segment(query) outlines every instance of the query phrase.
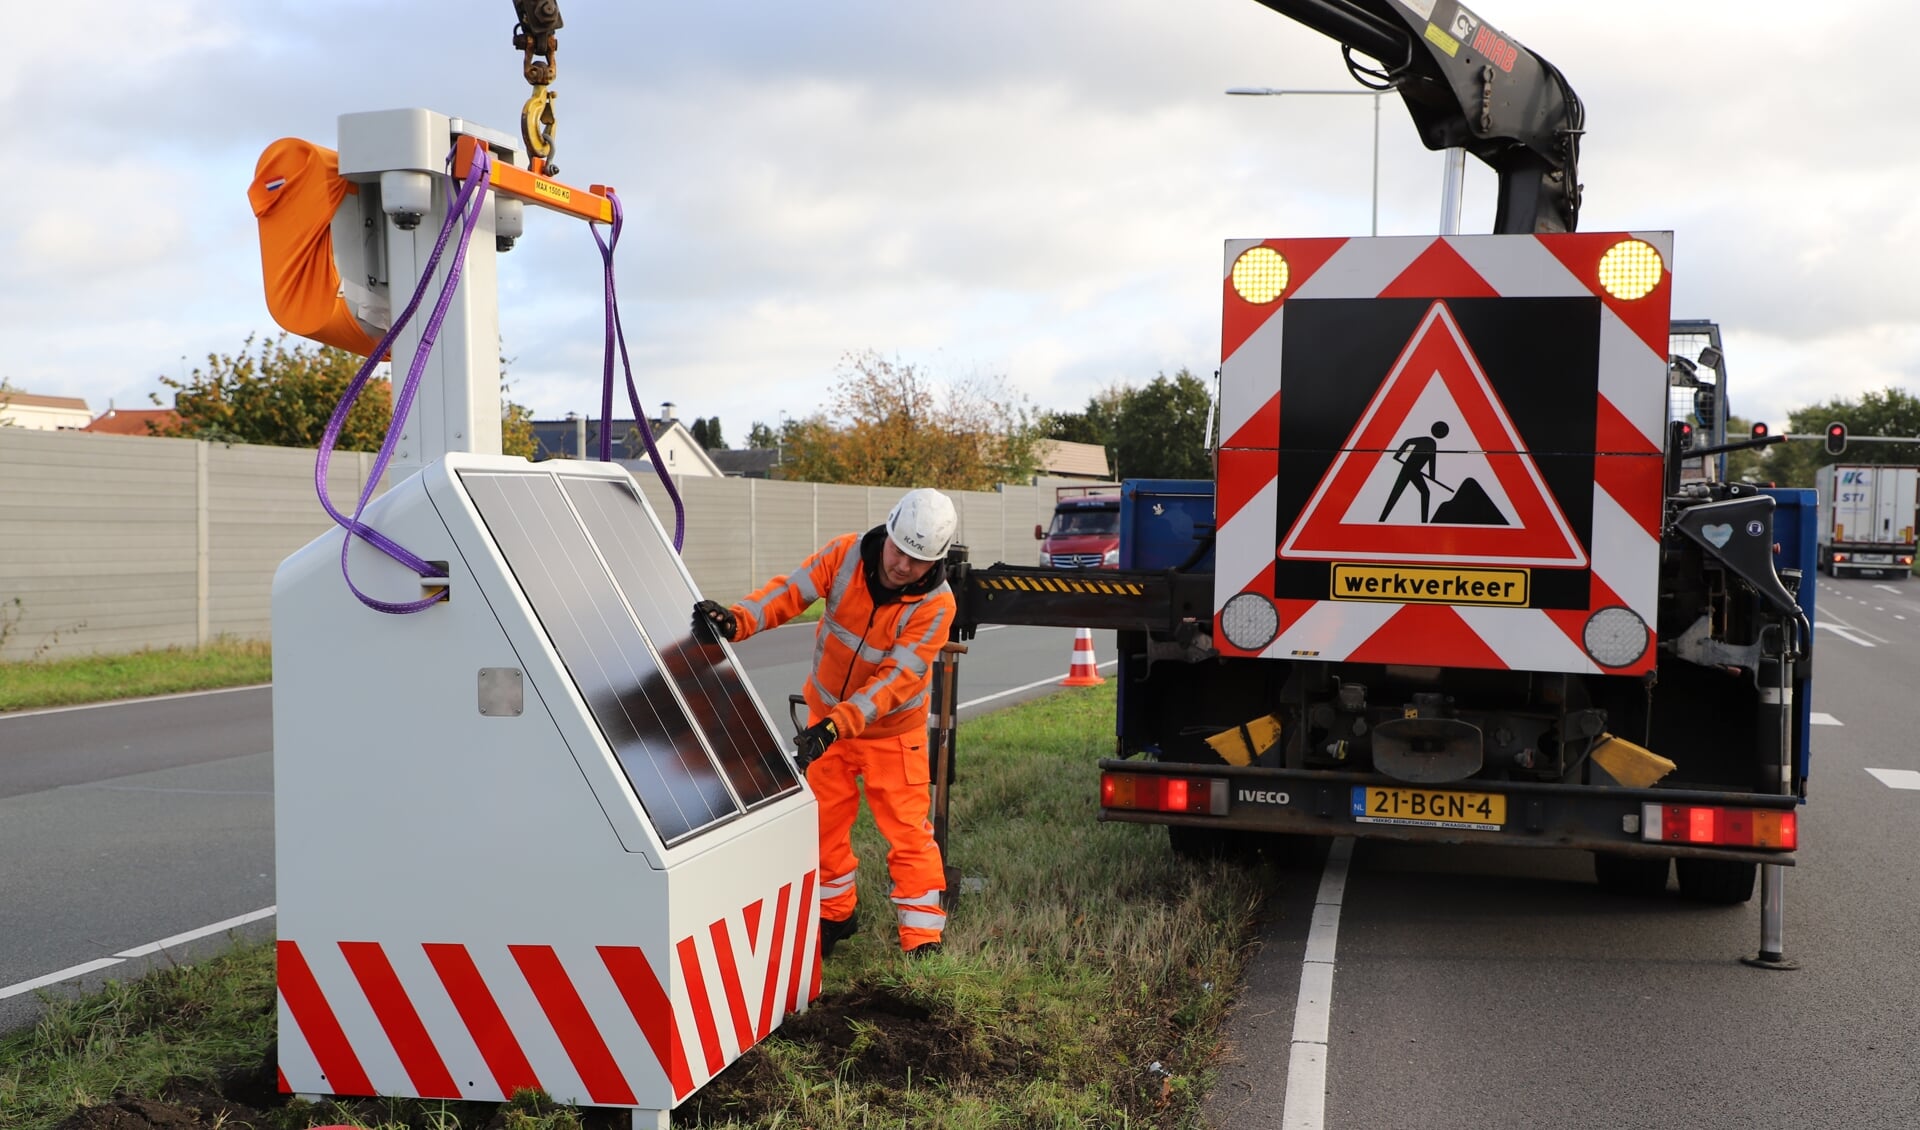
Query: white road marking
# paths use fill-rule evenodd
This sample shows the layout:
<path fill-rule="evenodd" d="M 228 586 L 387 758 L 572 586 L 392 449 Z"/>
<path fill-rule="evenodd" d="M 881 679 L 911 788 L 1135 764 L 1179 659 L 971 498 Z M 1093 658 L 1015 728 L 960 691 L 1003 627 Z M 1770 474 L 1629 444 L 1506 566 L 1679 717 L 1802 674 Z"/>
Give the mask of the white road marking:
<path fill-rule="evenodd" d="M 100 969 L 119 964 L 121 959 L 113 958 L 104 958 L 68 968 L 31 980 L 0 988 L 0 1001 Z"/>
<path fill-rule="evenodd" d="M 1876 584 L 1874 587 L 1881 590 L 1886 591 L 1895 595 L 1901 595 L 1901 590 L 1891 585 L 1885 584 Z"/>
<path fill-rule="evenodd" d="M 0 713 L 0 722 L 14 718 L 152 702 L 191 697 L 232 693 L 271 687 L 271 682 L 246 686 L 132 698 L 123 698 L 101 702 Z"/>
<path fill-rule="evenodd" d="M 1857 635 L 1851 629 L 1826 621 L 1818 621 L 1815 626 L 1820 629 L 1828 630 L 1844 639 L 1864 647 L 1871 648 L 1876 647 L 1874 643 Z"/>
<path fill-rule="evenodd" d="M 1882 783 L 1891 788 L 1906 790 L 1920 790 L 1920 770 L 1866 768 L 1867 772 L 1879 779 Z"/>
<path fill-rule="evenodd" d="M 1833 714 L 1821 712 L 1810 712 L 1810 719 L 1812 725 L 1844 726 Z"/>
<path fill-rule="evenodd" d="M 118 953 L 111 957 L 93 960 L 26 981 L 0 988 L 0 1001 L 119 964 L 128 959 L 147 955 L 206 936 L 228 930 L 274 915 L 278 905 L 268 907 Z"/>
<path fill-rule="evenodd" d="M 1903 621 L 1906 620 L 1906 616 L 1901 614 L 1894 614 L 1894 619 Z"/>
<path fill-rule="evenodd" d="M 1330 848 L 1317 896 L 1303 961 L 1292 1039 L 1287 1083 L 1282 1114 L 1282 1130 L 1322 1130 L 1325 1118 L 1326 1077 L 1332 993 L 1339 918 L 1353 845 L 1352 837 L 1339 837 Z"/>
<path fill-rule="evenodd" d="M 1002 630 L 1010 625 L 995 624 L 980 626 L 975 629 L 976 634 L 992 631 Z"/>
<path fill-rule="evenodd" d="M 143 956 L 213 934 L 232 929 L 275 915 L 277 911 L 277 904 L 253 912 L 233 917 L 196 929 L 117 953 L 115 957 L 125 959 Z"/>
<path fill-rule="evenodd" d="M 1877 612 L 1883 612 L 1885 611 L 1884 607 L 1880 606 L 1873 606 L 1873 610 Z"/>
<path fill-rule="evenodd" d="M 960 703 L 956 709 L 964 709 L 1040 687 L 1059 684 L 1060 678 L 1047 678 Z M 1096 664 L 1096 669 L 1112 667 L 1117 665 L 1117 659 Z"/>

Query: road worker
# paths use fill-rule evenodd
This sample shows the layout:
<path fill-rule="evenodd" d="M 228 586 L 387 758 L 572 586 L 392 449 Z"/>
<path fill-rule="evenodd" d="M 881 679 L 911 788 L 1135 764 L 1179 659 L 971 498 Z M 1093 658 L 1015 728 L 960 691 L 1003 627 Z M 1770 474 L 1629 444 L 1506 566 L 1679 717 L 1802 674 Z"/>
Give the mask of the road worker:
<path fill-rule="evenodd" d="M 863 534 L 847 533 L 830 541 L 788 576 L 777 576 L 731 608 L 703 600 L 694 607 L 696 628 L 738 641 L 782 624 L 824 598 L 806 690 L 809 726 L 795 738 L 796 758 L 817 798 L 820 814 L 821 956 L 857 930 L 857 863 L 850 841 L 862 787 L 877 826 L 888 841 L 892 897 L 901 949 L 914 957 L 938 952 L 945 927 L 943 862 L 928 817 L 930 802 L 927 733 L 932 663 L 948 639 L 956 609 L 943 564 L 959 523 L 953 501 L 935 489 L 916 489 L 902 496 L 883 523 Z"/>

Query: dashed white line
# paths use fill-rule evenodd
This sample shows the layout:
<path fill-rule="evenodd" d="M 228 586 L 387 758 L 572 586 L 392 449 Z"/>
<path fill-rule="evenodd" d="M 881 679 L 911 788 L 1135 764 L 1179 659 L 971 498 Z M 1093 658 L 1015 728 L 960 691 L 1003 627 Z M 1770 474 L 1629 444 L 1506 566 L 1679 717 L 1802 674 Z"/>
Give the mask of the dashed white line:
<path fill-rule="evenodd" d="M 1832 713 L 1817 712 L 1810 712 L 1810 721 L 1812 725 L 1844 726 Z"/>
<path fill-rule="evenodd" d="M 1332 993 L 1339 918 L 1353 842 L 1351 837 L 1339 837 L 1331 846 L 1320 884 L 1308 936 L 1297 999 L 1282 1120 L 1283 1130 L 1322 1130 L 1325 1119 L 1326 1077 Z"/>
<path fill-rule="evenodd" d="M 1844 639 L 1863 647 L 1874 648 L 1876 644 L 1856 634 L 1851 630 L 1838 624 L 1826 621 L 1820 621 L 1815 624 L 1816 628 L 1830 631 Z"/>
<path fill-rule="evenodd" d="M 1884 784 L 1890 788 L 1906 790 L 1920 790 L 1920 771 L 1900 769 L 1867 768 L 1866 771 L 1877 778 Z"/>
<path fill-rule="evenodd" d="M 270 906 L 260 910 L 237 916 L 121 952 L 110 957 L 93 960 L 29 980 L 0 988 L 0 1001 L 85 975 L 91 972 L 117 965 L 128 959 L 144 956 L 203 937 L 235 928 L 274 915 L 278 906 Z"/>
<path fill-rule="evenodd" d="M 1883 584 L 1875 584 L 1875 588 L 1897 595 L 1901 595 L 1901 590 L 1891 585 Z"/>

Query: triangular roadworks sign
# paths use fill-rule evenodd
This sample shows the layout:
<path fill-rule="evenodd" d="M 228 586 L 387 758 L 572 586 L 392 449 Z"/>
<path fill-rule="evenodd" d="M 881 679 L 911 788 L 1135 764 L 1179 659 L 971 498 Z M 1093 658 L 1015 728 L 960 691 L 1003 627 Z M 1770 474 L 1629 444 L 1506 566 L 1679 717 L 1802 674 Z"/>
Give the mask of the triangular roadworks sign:
<path fill-rule="evenodd" d="M 1588 559 L 1446 304 L 1433 303 L 1278 549 L 1281 559 L 1385 561 L 1581 568 Z"/>

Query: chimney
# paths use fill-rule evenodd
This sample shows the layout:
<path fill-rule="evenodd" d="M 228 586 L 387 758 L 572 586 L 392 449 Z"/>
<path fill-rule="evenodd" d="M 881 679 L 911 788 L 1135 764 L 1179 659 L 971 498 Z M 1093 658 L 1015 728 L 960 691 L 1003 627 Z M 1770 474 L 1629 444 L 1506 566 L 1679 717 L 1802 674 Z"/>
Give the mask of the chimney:
<path fill-rule="evenodd" d="M 676 407 L 674 402 L 663 402 L 661 406 L 661 417 L 663 421 L 670 422 L 676 420 Z"/>

